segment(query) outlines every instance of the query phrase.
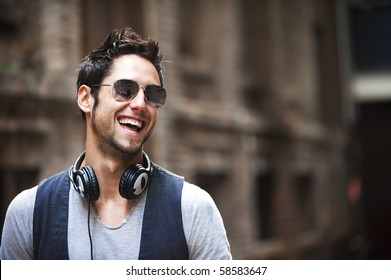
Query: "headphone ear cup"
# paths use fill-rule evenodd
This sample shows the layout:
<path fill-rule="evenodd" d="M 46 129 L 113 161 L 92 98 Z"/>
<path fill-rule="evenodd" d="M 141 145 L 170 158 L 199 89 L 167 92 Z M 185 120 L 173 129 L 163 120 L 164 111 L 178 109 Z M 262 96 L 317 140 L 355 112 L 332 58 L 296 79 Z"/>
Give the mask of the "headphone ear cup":
<path fill-rule="evenodd" d="M 80 191 L 81 195 L 89 201 L 92 202 L 98 200 L 100 194 L 99 185 L 95 174 L 91 166 L 86 166 L 76 171 L 75 178 L 75 182 L 77 185 Z"/>
<path fill-rule="evenodd" d="M 148 187 L 150 180 L 150 172 L 146 169 L 140 164 L 136 164 L 127 168 L 121 178 L 119 185 L 119 192 L 121 196 L 127 199 L 132 199 L 136 198 L 142 194 L 144 190 Z"/>

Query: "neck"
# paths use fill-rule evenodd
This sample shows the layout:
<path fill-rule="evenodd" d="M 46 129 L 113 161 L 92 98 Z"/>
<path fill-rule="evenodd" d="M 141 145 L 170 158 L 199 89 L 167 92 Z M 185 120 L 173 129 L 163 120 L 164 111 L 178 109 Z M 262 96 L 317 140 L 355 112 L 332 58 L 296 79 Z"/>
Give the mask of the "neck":
<path fill-rule="evenodd" d="M 126 159 L 112 156 L 108 156 L 96 151 L 86 148 L 86 156 L 83 164 L 92 167 L 99 183 L 100 194 L 98 200 L 93 203 L 97 214 L 101 222 L 109 226 L 118 226 L 126 220 L 133 206 L 133 202 L 122 197 L 119 192 L 119 182 L 125 170 L 131 165 L 140 162 L 138 155 L 134 156 L 130 156 Z M 140 151 L 141 159 L 143 154 Z"/>
<path fill-rule="evenodd" d="M 87 147 L 86 151 L 86 155 L 82 165 L 85 166 L 91 166 L 93 169 L 97 179 L 99 183 L 100 193 L 99 200 L 113 200 L 122 199 L 119 193 L 119 183 L 122 176 L 127 168 L 131 165 L 139 163 L 142 163 L 142 157 L 143 159 L 142 151 L 134 155 L 130 155 L 126 158 L 122 157 L 118 157 L 110 155 L 105 154 L 95 149 Z"/>

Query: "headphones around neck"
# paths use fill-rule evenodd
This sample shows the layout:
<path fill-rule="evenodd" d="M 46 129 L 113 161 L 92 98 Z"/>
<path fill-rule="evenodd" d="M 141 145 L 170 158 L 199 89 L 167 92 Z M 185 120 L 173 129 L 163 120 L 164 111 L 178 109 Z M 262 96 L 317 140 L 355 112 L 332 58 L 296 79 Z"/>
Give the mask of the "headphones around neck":
<path fill-rule="evenodd" d="M 122 197 L 130 200 L 139 197 L 149 185 L 150 183 L 152 172 L 152 165 L 146 153 L 143 151 L 143 162 L 146 168 L 143 165 L 139 164 L 132 165 L 127 168 L 121 178 L 119 184 L 119 192 Z M 69 178 L 75 189 L 82 197 L 91 202 L 98 200 L 100 193 L 98 180 L 91 166 L 80 167 L 85 157 L 85 152 L 83 152 L 77 159 L 72 167 L 68 171 Z"/>

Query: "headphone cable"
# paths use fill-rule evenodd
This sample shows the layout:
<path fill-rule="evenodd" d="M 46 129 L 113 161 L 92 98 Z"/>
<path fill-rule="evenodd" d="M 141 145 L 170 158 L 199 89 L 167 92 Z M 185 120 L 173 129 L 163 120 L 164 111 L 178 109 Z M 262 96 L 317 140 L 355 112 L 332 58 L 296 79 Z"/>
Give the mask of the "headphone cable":
<path fill-rule="evenodd" d="M 88 230 L 90 245 L 90 252 L 91 256 L 90 257 L 92 261 L 93 259 L 93 246 L 91 232 L 90 222 L 91 210 L 91 202 L 89 199 L 88 208 Z"/>

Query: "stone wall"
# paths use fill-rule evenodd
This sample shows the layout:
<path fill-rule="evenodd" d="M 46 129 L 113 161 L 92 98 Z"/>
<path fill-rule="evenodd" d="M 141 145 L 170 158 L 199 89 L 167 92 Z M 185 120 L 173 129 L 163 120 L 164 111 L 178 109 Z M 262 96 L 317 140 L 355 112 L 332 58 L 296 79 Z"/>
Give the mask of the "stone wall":
<path fill-rule="evenodd" d="M 348 234 L 349 224 L 346 197 L 347 167 L 345 157 L 347 133 L 342 116 L 343 106 L 339 82 L 333 2 L 320 0 L 277 1 L 195 0 L 154 0 L 127 2 L 111 1 L 105 18 L 96 16 L 108 3 L 76 0 L 70 1 L 24 1 L 18 2 L 23 12 L 19 21 L 0 20 L 0 28 L 6 31 L 0 40 L 1 58 L 0 117 L 2 181 L 12 182 L 11 166 L 22 169 L 27 166 L 31 172 L 26 175 L 32 181 L 45 177 L 72 164 L 84 141 L 83 124 L 74 100 L 76 93 L 74 86 L 76 66 L 91 44 L 104 38 L 99 37 L 103 30 L 134 24 L 145 35 L 158 40 L 164 57 L 165 86 L 168 91 L 168 105 L 161 109 L 155 132 L 146 148 L 154 161 L 204 188 L 212 195 L 221 211 L 235 259 L 253 258 L 274 259 L 327 258 L 334 255 L 334 245 Z M 3 206 L 17 190 L 28 186 L 11 184 L 3 187 Z M 130 12 L 140 16 L 127 18 L 125 12 L 133 4 L 138 9 Z M 9 4 L 8 9 L 15 9 L 16 5 Z M 113 17 L 113 11 L 118 11 L 118 17 Z M 94 22 L 99 21 L 99 29 L 95 27 Z"/>

